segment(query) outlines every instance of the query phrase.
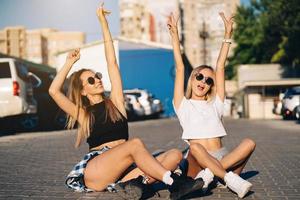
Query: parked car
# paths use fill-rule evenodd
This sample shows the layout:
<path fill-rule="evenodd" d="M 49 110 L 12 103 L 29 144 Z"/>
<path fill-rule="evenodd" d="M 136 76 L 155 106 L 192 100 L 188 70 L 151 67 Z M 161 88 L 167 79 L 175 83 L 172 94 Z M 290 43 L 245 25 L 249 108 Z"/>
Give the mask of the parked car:
<path fill-rule="evenodd" d="M 287 89 L 282 100 L 282 109 L 281 113 L 283 117 L 283 119 L 291 119 L 295 118 L 296 110 L 296 108 L 299 104 L 300 106 L 300 86 L 296 86 L 298 87 L 294 87 Z"/>
<path fill-rule="evenodd" d="M 133 107 L 137 115 L 145 117 L 159 117 L 159 115 L 163 112 L 163 108 L 161 103 L 159 99 L 155 99 L 152 94 L 149 93 L 145 90 L 137 89 L 134 89 L 130 90 L 124 90 L 124 94 L 130 99 L 130 103 L 133 104 Z"/>
<path fill-rule="evenodd" d="M 17 126 L 16 129 L 21 128 L 29 130 L 34 129 L 38 124 L 38 120 L 35 114 L 37 111 L 37 102 L 33 95 L 33 88 L 39 87 L 42 81 L 33 73 L 28 71 L 27 67 L 21 62 L 13 58 L 0 58 L 0 119 L 2 127 L 8 126 Z"/>
<path fill-rule="evenodd" d="M 42 82 L 42 83 L 39 87 L 35 88 L 34 89 L 34 98 L 36 99 L 37 103 L 37 112 L 36 114 L 39 120 L 39 124 L 37 129 L 40 131 L 51 130 L 63 129 L 65 126 L 66 121 L 66 117 L 65 113 L 61 110 L 50 96 L 48 92 L 48 90 L 55 76 L 55 72 L 47 72 L 34 70 L 35 73 L 41 78 Z"/>
<path fill-rule="evenodd" d="M 138 100 L 138 98 L 134 95 L 129 94 L 125 94 L 125 98 L 127 102 L 128 114 L 129 115 L 128 118 L 130 120 L 136 120 L 144 116 L 145 116 L 145 110 Z"/>
<path fill-rule="evenodd" d="M 298 105 L 295 110 L 295 116 L 298 121 L 300 121 L 300 105 Z"/>

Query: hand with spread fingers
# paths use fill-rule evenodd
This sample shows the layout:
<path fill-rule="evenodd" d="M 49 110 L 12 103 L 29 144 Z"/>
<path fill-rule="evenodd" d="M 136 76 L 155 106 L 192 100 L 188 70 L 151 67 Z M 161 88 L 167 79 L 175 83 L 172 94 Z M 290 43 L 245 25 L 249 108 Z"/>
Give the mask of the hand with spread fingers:
<path fill-rule="evenodd" d="M 175 15 L 172 13 L 168 16 L 168 20 L 167 25 L 171 35 L 177 34 L 178 32 L 177 26 L 179 19 L 179 15 Z"/>
<path fill-rule="evenodd" d="M 219 14 L 221 17 L 223 21 L 225 29 L 225 38 L 229 38 L 227 39 L 231 38 L 233 31 L 234 15 L 232 15 L 228 18 L 226 18 L 223 12 L 220 12 Z"/>
<path fill-rule="evenodd" d="M 104 5 L 104 3 L 101 3 L 101 4 L 98 8 L 96 12 L 99 20 L 101 21 L 105 19 L 105 16 L 110 14 L 111 12 L 107 10 L 103 7 Z"/>
<path fill-rule="evenodd" d="M 76 49 L 68 53 L 66 60 L 68 62 L 72 64 L 76 63 L 80 58 L 80 49 Z"/>

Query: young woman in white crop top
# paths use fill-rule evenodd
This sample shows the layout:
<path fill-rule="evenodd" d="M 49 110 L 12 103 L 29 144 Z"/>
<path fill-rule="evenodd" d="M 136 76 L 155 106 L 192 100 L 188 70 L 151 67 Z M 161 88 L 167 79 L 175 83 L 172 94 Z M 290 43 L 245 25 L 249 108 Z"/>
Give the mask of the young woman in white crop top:
<path fill-rule="evenodd" d="M 222 145 L 221 139 L 226 133 L 221 119 L 224 111 L 225 89 L 225 81 L 224 72 L 225 64 L 231 41 L 230 40 L 233 30 L 233 16 L 229 18 L 224 17 L 224 13 L 219 13 L 224 23 L 225 31 L 225 35 L 217 62 L 215 71 L 211 66 L 204 65 L 194 68 L 189 78 L 185 95 L 184 94 L 184 66 L 181 55 L 179 38 L 177 28 L 178 17 L 174 17 L 173 13 L 169 17 L 168 26 L 172 38 L 172 42 L 176 67 L 176 72 L 173 105 L 183 130 L 182 138 L 190 144 L 187 159 L 189 163 L 188 175 L 192 177 L 202 177 L 205 183 L 205 189 L 212 182 L 214 175 L 222 178 L 230 189 L 237 193 L 239 197 L 244 197 L 251 188 L 252 184 L 242 179 L 239 175 L 243 169 L 255 147 L 254 141 L 250 139 L 244 139 L 233 151 L 229 152 Z"/>

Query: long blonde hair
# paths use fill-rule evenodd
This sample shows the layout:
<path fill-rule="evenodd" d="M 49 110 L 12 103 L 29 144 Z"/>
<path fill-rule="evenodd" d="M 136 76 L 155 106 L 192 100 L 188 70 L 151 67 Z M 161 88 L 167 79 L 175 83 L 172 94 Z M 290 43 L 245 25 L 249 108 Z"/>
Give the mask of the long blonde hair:
<path fill-rule="evenodd" d="M 90 107 L 91 106 L 88 98 L 82 95 L 83 86 L 82 82 L 80 78 L 81 74 L 86 71 L 92 71 L 87 69 L 82 69 L 73 73 L 71 76 L 69 81 L 68 92 L 68 98 L 75 104 L 76 108 L 76 119 L 69 115 L 67 115 L 67 122 L 66 124 L 68 129 L 71 129 L 75 127 L 77 121 L 78 121 L 80 107 L 84 110 L 84 112 L 82 124 L 77 123 L 78 125 L 77 140 L 76 138 L 75 146 L 76 148 L 80 146 L 82 140 L 88 138 L 90 135 L 91 127 L 93 127 L 94 121 L 94 116 Z M 110 119 L 114 123 L 119 120 L 123 120 L 122 116 L 111 100 L 103 94 L 102 95 L 104 100 L 106 112 L 106 120 Z"/>
<path fill-rule="evenodd" d="M 185 94 L 185 96 L 188 100 L 189 99 L 192 97 L 192 80 L 193 76 L 194 76 L 200 71 L 204 69 L 208 69 L 212 71 L 213 72 L 215 72 L 213 68 L 210 66 L 206 65 L 202 65 L 193 69 L 189 77 Z M 215 93 L 216 87 L 214 83 L 210 88 L 208 92 L 206 93 L 205 98 L 208 102 L 212 100 L 215 95 Z"/>

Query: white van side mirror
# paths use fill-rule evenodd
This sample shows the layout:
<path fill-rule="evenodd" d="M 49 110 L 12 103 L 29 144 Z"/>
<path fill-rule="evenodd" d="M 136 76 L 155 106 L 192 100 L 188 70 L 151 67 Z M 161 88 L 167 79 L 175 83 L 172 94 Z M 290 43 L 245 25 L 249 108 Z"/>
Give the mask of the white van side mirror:
<path fill-rule="evenodd" d="M 42 83 L 41 79 L 36 75 L 34 73 L 30 72 L 28 72 L 28 77 L 29 77 L 33 87 L 36 88 L 38 88 Z"/>

